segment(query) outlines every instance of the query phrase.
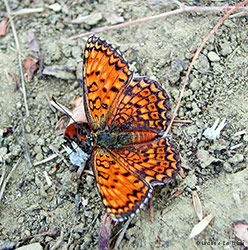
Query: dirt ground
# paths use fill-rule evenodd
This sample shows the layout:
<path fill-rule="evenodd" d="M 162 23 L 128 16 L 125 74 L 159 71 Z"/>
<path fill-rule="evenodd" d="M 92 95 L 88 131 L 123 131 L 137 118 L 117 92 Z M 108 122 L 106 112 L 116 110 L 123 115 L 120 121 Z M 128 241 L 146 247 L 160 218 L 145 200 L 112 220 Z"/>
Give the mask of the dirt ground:
<path fill-rule="evenodd" d="M 15 85 L 12 77 L 7 72 L 14 73 L 20 84 L 20 75 L 17 50 L 10 24 L 6 36 L 0 38 L 0 110 L 1 114 L 0 125 L 1 132 L 8 127 L 10 132 L 0 134 L 0 178 L 5 178 L 12 168 L 18 164 L 7 185 L 0 203 L 0 249 L 10 249 L 37 242 L 45 249 L 52 249 L 56 242 L 61 241 L 57 249 L 97 249 L 100 223 L 105 212 L 92 175 L 85 173 L 80 180 L 59 157 L 31 168 L 24 155 L 25 149 L 22 128 L 22 120 L 24 121 L 26 138 L 32 163 L 38 162 L 54 154 L 55 149 L 62 150 L 64 141 L 62 134 L 58 134 L 57 122 L 63 115 L 57 111 L 52 111 L 46 97 L 51 94 L 61 103 L 70 108 L 69 101 L 82 94 L 82 89 L 78 81 L 82 76 L 82 53 L 87 37 L 70 41 L 71 36 L 89 31 L 97 27 L 111 25 L 111 21 L 116 22 L 124 22 L 173 10 L 178 7 L 170 2 L 162 1 L 68 0 L 61 1 L 49 0 L 8 0 L 10 9 L 14 11 L 26 8 L 43 8 L 42 12 L 17 16 L 13 19 L 19 39 L 22 63 L 27 56 L 39 58 L 38 53 L 30 51 L 28 47 L 28 33 L 33 30 L 46 66 L 63 65 L 71 69 L 62 76 L 41 76 L 37 70 L 32 81 L 28 82 L 25 73 L 25 82 L 30 115 L 26 118 L 22 90 L 14 91 Z M 170 135 L 180 152 L 186 177 L 177 176 L 175 184 L 155 190 L 153 197 L 154 223 L 151 222 L 149 209 L 144 210 L 132 220 L 118 249 L 244 249 L 243 243 L 235 236 L 232 223 L 240 220 L 248 222 L 248 170 L 247 166 L 248 146 L 247 126 L 248 122 L 248 95 L 247 91 L 248 59 L 248 21 L 247 14 L 233 17 L 225 21 L 207 43 L 194 66 L 176 120 L 191 120 L 190 124 L 174 124 Z M 172 108 L 175 106 L 179 91 L 192 56 L 203 40 L 224 13 L 208 13 L 184 13 L 102 33 L 99 35 L 118 47 L 137 75 L 145 75 L 152 79 L 159 81 L 169 94 Z M 204 217 L 211 213 L 215 216 L 210 225 L 193 241 L 188 239 L 191 230 L 199 221 L 192 203 L 192 191 L 196 189 L 202 204 Z M 226 120 L 226 126 L 222 131 L 218 140 L 212 141 L 203 136 L 203 132 L 214 124 L 217 118 Z M 190 6 L 198 4 L 202 6 L 220 6 L 227 5 L 227 1 L 189 1 L 183 2 Z M 111 236 L 111 248 L 115 243 L 121 226 L 114 226 Z M 1 21 L 7 16 L 4 4 L 0 8 Z M 75 200 L 83 199 L 84 206 L 75 209 Z M 44 170 L 49 174 L 51 182 L 50 187 L 45 179 Z M 78 17 L 91 16 L 80 23 L 75 23 Z M 175 191 L 182 192 L 174 198 L 167 201 Z M 228 1 L 228 5 L 235 5 L 237 1 Z M 112 14 L 112 21 L 107 18 L 107 13 Z M 58 171 L 53 170 L 58 163 Z M 69 161 L 65 152 L 64 157 Z"/>

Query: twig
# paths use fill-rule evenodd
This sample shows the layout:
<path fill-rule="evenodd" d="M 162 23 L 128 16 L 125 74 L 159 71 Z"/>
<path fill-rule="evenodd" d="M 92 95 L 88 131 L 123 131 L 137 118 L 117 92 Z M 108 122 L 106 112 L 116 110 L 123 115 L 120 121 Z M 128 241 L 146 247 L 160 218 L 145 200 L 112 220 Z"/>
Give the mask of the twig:
<path fill-rule="evenodd" d="M 132 219 L 131 216 L 126 222 L 121 233 L 120 234 L 115 244 L 114 249 L 118 249 L 119 246 L 122 240 L 129 225 Z"/>
<path fill-rule="evenodd" d="M 22 64 L 21 53 L 21 51 L 17 35 L 14 23 L 11 17 L 12 17 L 12 15 L 9 7 L 8 2 L 7 0 L 4 0 L 6 8 L 12 29 L 16 46 L 18 52 L 18 56 L 20 72 L 21 76 L 22 90 L 24 102 L 24 105 L 26 110 L 26 114 L 27 118 L 29 115 L 29 111 L 27 103 L 26 92 L 25 84 L 24 79 Z"/>
<path fill-rule="evenodd" d="M 51 110 L 55 113 L 56 111 L 53 107 L 51 103 L 50 97 L 49 97 L 47 92 L 45 92 L 45 95 L 48 103 Z"/>
<path fill-rule="evenodd" d="M 30 156 L 29 149 L 26 138 L 25 128 L 23 118 L 21 117 L 22 132 L 24 140 L 24 142 L 25 154 L 30 167 L 31 169 L 33 165 L 32 166 L 32 162 Z"/>
<path fill-rule="evenodd" d="M 197 50 L 190 64 L 185 77 L 178 99 L 175 109 L 172 116 L 169 124 L 164 134 L 164 136 L 167 135 L 170 129 L 175 118 L 177 112 L 179 108 L 180 104 L 184 91 L 186 85 L 188 81 L 189 75 L 191 71 L 193 65 L 198 57 L 204 46 L 208 40 L 214 33 L 227 17 L 236 10 L 247 3 L 248 3 L 248 0 L 246 0 L 239 4 L 234 7 L 225 14 L 218 22 L 211 31 L 205 38 L 200 46 Z"/>
<path fill-rule="evenodd" d="M 63 229 L 61 229 L 61 233 L 59 238 L 57 242 L 55 243 L 53 247 L 51 247 L 51 250 L 55 250 L 59 248 L 60 245 L 63 241 L 64 233 Z"/>
<path fill-rule="evenodd" d="M 33 163 L 33 166 L 37 166 L 45 163 L 52 160 L 57 157 L 59 156 L 56 154 L 52 154 L 51 156 L 47 157 L 47 158 L 40 161 L 36 162 Z"/>
<path fill-rule="evenodd" d="M 12 15 L 15 16 L 30 14 L 39 13 L 39 12 L 43 12 L 45 10 L 42 8 L 25 8 L 27 9 L 22 9 L 15 11 L 12 12 Z"/>
<path fill-rule="evenodd" d="M 60 152 L 55 146 L 51 145 L 49 145 L 49 148 L 57 154 L 69 168 L 70 166 L 70 165 L 62 154 L 62 153 L 66 151 L 64 150 L 63 150 Z"/>
<path fill-rule="evenodd" d="M 174 124 L 190 124 L 194 121 L 191 120 L 174 120 Z"/>
<path fill-rule="evenodd" d="M 95 29 L 94 30 L 70 37 L 71 40 L 77 39 L 82 37 L 86 37 L 91 35 L 94 34 L 111 30 L 118 29 L 128 26 L 134 25 L 136 24 L 154 20 L 156 19 L 163 18 L 186 12 L 214 12 L 227 11 L 234 8 L 233 6 L 213 6 L 209 7 L 205 6 L 190 6 L 180 5 L 180 8 L 177 9 L 172 11 L 166 12 L 156 15 L 130 21 L 115 25 L 109 26 L 100 27 Z M 242 7 L 244 8 L 240 8 L 240 10 L 248 11 L 248 8 Z"/>
<path fill-rule="evenodd" d="M 20 162 L 22 158 L 20 157 L 15 165 L 14 165 L 6 178 L 2 183 L 1 189 L 0 192 L 0 201 L 1 201 L 3 193 L 7 184 L 15 169 L 16 169 Z M 3 174 L 5 172 L 4 170 Z"/>
<path fill-rule="evenodd" d="M 2 168 L 2 173 L 0 181 L 0 187 L 1 187 L 4 180 L 6 170 L 6 166 L 5 161 Z"/>

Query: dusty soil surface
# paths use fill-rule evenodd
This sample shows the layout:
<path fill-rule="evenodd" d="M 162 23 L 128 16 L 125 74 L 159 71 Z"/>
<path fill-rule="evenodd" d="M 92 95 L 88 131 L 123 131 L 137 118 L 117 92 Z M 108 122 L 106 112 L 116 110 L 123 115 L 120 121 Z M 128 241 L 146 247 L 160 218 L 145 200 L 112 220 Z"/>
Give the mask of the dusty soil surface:
<path fill-rule="evenodd" d="M 77 80 L 82 78 L 82 53 L 87 37 L 70 41 L 71 36 L 88 31 L 94 28 L 112 24 L 105 16 L 107 12 L 117 15 L 117 21 L 121 22 L 154 15 L 175 9 L 175 4 L 164 5 L 162 1 L 98 1 L 72 0 L 58 1 L 58 8 L 52 6 L 57 1 L 29 0 L 22 1 L 10 0 L 9 4 L 12 11 L 27 8 L 43 8 L 43 12 L 17 16 L 13 19 L 20 42 L 22 63 L 28 55 L 39 59 L 38 53 L 30 51 L 28 47 L 28 32 L 33 30 L 46 66 L 61 65 L 67 66 L 74 74 L 65 72 L 66 79 L 52 76 L 40 76 L 38 70 L 30 83 L 25 75 L 27 98 L 30 115 L 26 118 L 22 90 L 14 91 L 14 82 L 8 72 L 14 73 L 20 83 L 20 75 L 17 50 L 10 24 L 6 36 L 1 37 L 0 48 L 0 110 L 1 114 L 0 127 L 1 131 L 9 127 L 9 132 L 0 135 L 0 176 L 5 179 L 10 170 L 19 162 L 6 187 L 0 206 L 0 249 L 9 249 L 37 242 L 45 249 L 50 249 L 60 240 L 59 249 L 97 249 L 100 222 L 105 212 L 92 175 L 85 173 L 80 180 L 59 157 L 31 168 L 26 158 L 22 125 L 22 119 L 25 126 L 26 139 L 32 163 L 38 162 L 54 154 L 54 149 L 61 150 L 64 142 L 63 135 L 58 133 L 57 120 L 62 117 L 62 113 L 52 111 L 45 96 L 52 94 L 61 103 L 70 108 L 69 101 L 82 94 L 82 89 Z M 239 220 L 248 221 L 248 170 L 247 166 L 248 146 L 247 126 L 248 122 L 248 99 L 247 86 L 248 64 L 248 49 L 247 16 L 241 15 L 227 19 L 207 43 L 193 69 L 176 120 L 191 120 L 192 124 L 174 124 L 170 134 L 181 154 L 186 178 L 178 176 L 174 184 L 155 191 L 153 197 L 154 223 L 151 222 L 149 209 L 144 210 L 132 220 L 120 244 L 119 249 L 243 249 L 243 243 L 234 235 L 232 223 Z M 118 48 L 129 62 L 136 75 L 145 75 L 160 82 L 169 94 L 172 107 L 174 107 L 188 66 L 195 51 L 223 14 L 210 12 L 206 13 L 180 14 L 99 34 Z M 191 230 L 199 221 L 192 204 L 192 190 L 196 190 L 202 203 L 204 217 L 213 212 L 215 216 L 208 228 L 193 241 L 188 239 Z M 203 132 L 214 123 L 217 118 L 226 119 L 226 126 L 222 131 L 218 140 L 212 141 L 203 136 Z M 226 1 L 205 1 L 199 1 L 200 6 L 225 5 Z M 113 227 L 111 238 L 111 247 L 115 244 L 121 225 Z M 95 14 L 80 24 L 71 22 L 78 17 Z M 0 8 L 1 21 L 6 17 L 6 10 L 3 3 Z M 75 209 L 75 201 L 83 198 L 83 205 Z M 51 182 L 50 187 L 45 179 L 44 170 L 49 174 Z M 167 200 L 176 191 L 182 192 L 173 199 Z M 189 5 L 195 5 L 196 1 L 183 1 Z M 231 6 L 236 1 L 227 1 Z M 65 152 L 64 157 L 69 161 Z M 58 169 L 54 171 L 56 164 Z"/>

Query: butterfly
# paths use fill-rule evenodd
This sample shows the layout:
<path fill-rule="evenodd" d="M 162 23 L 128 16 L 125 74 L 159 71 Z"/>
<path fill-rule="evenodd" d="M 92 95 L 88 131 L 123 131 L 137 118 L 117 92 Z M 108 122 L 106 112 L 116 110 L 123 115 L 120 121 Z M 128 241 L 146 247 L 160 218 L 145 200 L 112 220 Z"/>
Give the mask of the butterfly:
<path fill-rule="evenodd" d="M 65 136 L 70 139 L 76 140 L 83 145 L 89 145 L 88 153 L 90 157 L 88 162 L 93 171 L 98 191 L 107 212 L 113 220 L 121 222 L 135 215 L 146 204 L 152 193 L 153 186 L 165 184 L 173 180 L 180 169 L 181 162 L 179 153 L 169 138 L 162 135 L 170 122 L 170 110 L 169 97 L 159 83 L 146 77 L 134 77 L 132 72 L 129 68 L 127 61 L 122 57 L 121 53 L 110 44 L 93 34 L 88 40 L 85 47 L 83 65 L 83 99 L 88 125 L 84 125 L 75 122 L 66 127 Z M 88 130 L 84 127 L 88 126 Z"/>

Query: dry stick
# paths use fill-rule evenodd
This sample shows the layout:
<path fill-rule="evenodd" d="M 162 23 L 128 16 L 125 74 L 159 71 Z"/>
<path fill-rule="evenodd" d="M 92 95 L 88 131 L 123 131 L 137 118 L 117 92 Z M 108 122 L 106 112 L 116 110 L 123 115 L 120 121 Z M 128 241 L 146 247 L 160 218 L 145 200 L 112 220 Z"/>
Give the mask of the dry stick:
<path fill-rule="evenodd" d="M 26 111 L 26 115 L 28 118 L 29 114 L 29 111 L 27 103 L 26 92 L 25 84 L 24 79 L 22 66 L 21 53 L 20 47 L 16 31 L 14 23 L 11 17 L 12 17 L 12 15 L 9 7 L 8 2 L 7 0 L 4 0 L 6 8 L 7 9 L 8 15 L 12 29 L 16 45 L 16 46 L 18 53 L 19 66 L 20 70 L 22 86 L 22 91 L 24 100 L 24 104 Z"/>
<path fill-rule="evenodd" d="M 34 162 L 33 165 L 35 167 L 39 165 L 43 164 L 54 159 L 58 157 L 58 155 L 57 154 L 53 154 L 51 155 L 45 159 L 42 160 L 37 162 Z"/>
<path fill-rule="evenodd" d="M 106 26 L 94 29 L 93 31 L 88 32 L 73 36 L 68 39 L 72 39 L 71 40 L 77 39 L 83 37 L 90 36 L 90 35 L 111 30 L 122 28 L 128 26 L 134 25 L 136 24 L 145 22 L 161 18 L 164 18 L 178 14 L 186 12 L 213 12 L 226 11 L 231 9 L 235 7 L 231 6 L 219 6 L 206 7 L 194 6 L 188 6 L 180 5 L 182 6 L 178 9 L 172 11 L 166 12 L 156 15 L 139 19 L 134 20 L 119 24 L 110 26 Z M 243 10 L 248 12 L 248 8 L 243 7 L 245 8 L 240 8 Z"/>
<path fill-rule="evenodd" d="M 2 185 L 4 180 L 6 168 L 6 165 L 5 160 L 2 168 L 2 170 L 0 182 L 0 188 Z"/>
<path fill-rule="evenodd" d="M 29 14 L 33 14 L 41 12 L 45 11 L 44 10 L 43 8 L 25 8 L 27 9 L 22 9 L 15 11 L 12 12 L 12 15 L 15 17 L 16 16 Z"/>
<path fill-rule="evenodd" d="M 199 48 L 197 50 L 190 64 L 185 77 L 178 99 L 175 109 L 172 116 L 169 124 L 164 134 L 165 137 L 168 133 L 171 127 L 174 120 L 180 104 L 183 94 L 185 87 L 188 81 L 189 75 L 191 71 L 193 65 L 204 46 L 208 40 L 214 33 L 223 22 L 229 15 L 240 7 L 248 3 L 248 0 L 246 0 L 239 4 L 234 7 L 230 10 L 222 17 L 211 31 L 206 37 L 203 41 Z"/>
<path fill-rule="evenodd" d="M 30 157 L 29 149 L 26 138 L 25 128 L 23 118 L 21 117 L 22 132 L 24 141 L 24 144 L 25 154 L 30 167 L 31 169 L 33 165 Z"/>
<path fill-rule="evenodd" d="M 3 193 L 8 182 L 15 169 L 16 169 L 20 162 L 21 158 L 19 158 L 17 162 L 12 168 L 7 177 L 3 182 L 1 187 L 0 194 L 0 201 L 1 201 Z"/>

